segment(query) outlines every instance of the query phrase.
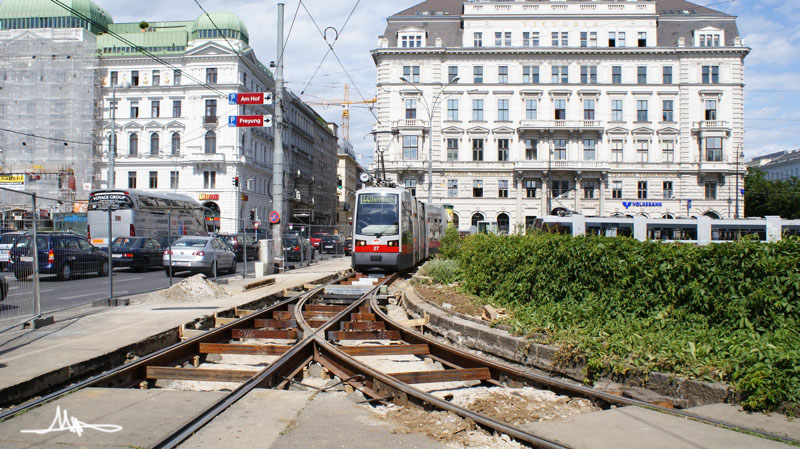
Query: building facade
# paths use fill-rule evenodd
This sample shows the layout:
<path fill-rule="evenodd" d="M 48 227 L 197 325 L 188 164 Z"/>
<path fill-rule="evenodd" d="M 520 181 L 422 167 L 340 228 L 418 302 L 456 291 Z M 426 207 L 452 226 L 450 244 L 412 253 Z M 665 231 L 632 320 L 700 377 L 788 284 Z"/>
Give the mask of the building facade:
<path fill-rule="evenodd" d="M 699 216 L 734 217 L 735 204 L 736 155 L 741 151 L 743 123 L 743 59 L 750 50 L 741 44 L 734 17 L 681 0 L 609 1 L 493 1 L 429 0 L 388 18 L 386 30 L 372 54 L 378 69 L 378 122 L 375 126 L 377 152 L 385 152 L 387 176 L 424 198 L 428 192 L 427 165 L 432 160 L 432 192 L 435 203 L 453 205 L 453 219 L 460 230 L 473 230 L 478 221 L 496 221 L 501 231 L 512 232 L 530 225 L 537 216 L 574 213 L 596 216 L 645 215 L 651 217 Z"/>
<path fill-rule="evenodd" d="M 795 150 L 790 152 L 785 151 L 779 152 L 764 156 L 755 158 L 747 164 L 750 167 L 763 171 L 765 174 L 765 179 L 772 181 L 785 181 L 794 178 L 800 178 L 800 150 Z"/>
<path fill-rule="evenodd" d="M 72 3 L 86 8 L 43 10 L 37 1 L 5 0 L 0 6 L 0 16 L 7 34 L 32 35 L 45 42 L 76 36 L 84 48 L 85 65 L 65 74 L 70 78 L 59 82 L 70 87 L 68 95 L 50 91 L 40 100 L 54 111 L 53 120 L 67 130 L 73 129 L 95 145 L 84 145 L 75 157 L 75 166 L 90 167 L 77 179 L 75 197 L 86 199 L 90 190 L 105 188 L 130 188 L 188 194 L 207 207 L 210 228 L 229 233 L 260 219 L 266 227 L 269 212 L 276 208 L 271 201 L 274 127 L 245 128 L 228 126 L 229 115 L 274 115 L 273 105 L 229 105 L 229 94 L 275 91 L 274 75 L 255 57 L 244 22 L 234 14 L 219 12 L 202 15 L 193 20 L 143 23 L 114 23 L 110 15 L 89 1 Z M 285 90 L 283 135 L 284 155 L 284 203 L 282 222 L 335 226 L 336 191 L 337 133 L 312 109 L 289 91 Z M 116 137 L 113 182 L 109 183 L 109 150 L 112 145 L 112 128 Z M 47 49 L 43 64 L 62 59 L 63 55 Z M 48 133 L 45 125 L 41 134 L 60 139 L 76 138 L 71 134 Z M 21 159 L 34 157 L 29 149 L 13 146 Z M 80 111 L 82 124 L 73 126 L 72 111 Z M 74 92 L 72 75 L 81 79 L 80 92 Z M 20 139 L 5 132 L 3 139 Z M 59 157 L 49 157 L 55 163 L 64 164 Z M 42 143 L 43 149 L 55 145 Z M 101 21 L 99 28 L 91 21 Z M 10 124 L 6 129 L 20 129 Z"/>
<path fill-rule="evenodd" d="M 352 237 L 352 219 L 355 208 L 355 192 L 360 186 L 359 177 L 364 170 L 358 162 L 351 143 L 345 139 L 341 139 L 339 143 L 337 174 L 338 183 L 337 188 L 338 195 L 337 218 L 337 230 L 339 234 L 348 237 Z"/>

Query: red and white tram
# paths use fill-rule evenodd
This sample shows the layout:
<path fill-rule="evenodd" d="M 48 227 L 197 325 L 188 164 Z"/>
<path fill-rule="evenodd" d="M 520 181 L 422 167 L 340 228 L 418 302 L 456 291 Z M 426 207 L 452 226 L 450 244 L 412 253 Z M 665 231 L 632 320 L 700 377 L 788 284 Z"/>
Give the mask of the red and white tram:
<path fill-rule="evenodd" d="M 376 270 L 387 271 L 401 271 L 412 267 L 421 261 L 437 253 L 447 224 L 447 216 L 441 206 L 429 205 L 419 201 L 406 189 L 391 187 L 370 187 L 356 191 L 356 206 L 353 220 L 354 224 L 352 262 L 353 268 L 358 271 Z"/>

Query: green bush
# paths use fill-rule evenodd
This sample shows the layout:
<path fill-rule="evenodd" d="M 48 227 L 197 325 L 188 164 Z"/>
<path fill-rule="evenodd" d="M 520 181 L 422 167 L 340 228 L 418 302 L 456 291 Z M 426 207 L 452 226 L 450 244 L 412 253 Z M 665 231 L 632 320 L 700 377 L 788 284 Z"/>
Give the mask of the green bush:
<path fill-rule="evenodd" d="M 456 256 L 461 266 L 462 286 L 466 291 L 513 310 L 513 327 L 524 332 L 539 331 L 571 351 L 561 355 L 586 360 L 588 377 L 666 370 L 698 378 L 729 381 L 744 397 L 743 405 L 755 409 L 773 409 L 781 402 L 800 403 L 800 250 L 800 240 L 792 237 L 769 245 L 752 240 L 703 246 L 641 242 L 629 238 L 579 237 L 539 233 L 522 236 L 475 235 L 463 240 Z"/>
<path fill-rule="evenodd" d="M 458 230 L 455 227 L 449 226 L 446 229 L 444 237 L 442 238 L 439 256 L 446 259 L 453 259 L 457 257 L 460 252 L 462 240 Z"/>
<path fill-rule="evenodd" d="M 461 278 L 461 272 L 458 260 L 450 259 L 436 258 L 430 260 L 423 264 L 420 270 L 423 275 L 431 277 L 435 282 L 446 285 L 459 281 Z"/>

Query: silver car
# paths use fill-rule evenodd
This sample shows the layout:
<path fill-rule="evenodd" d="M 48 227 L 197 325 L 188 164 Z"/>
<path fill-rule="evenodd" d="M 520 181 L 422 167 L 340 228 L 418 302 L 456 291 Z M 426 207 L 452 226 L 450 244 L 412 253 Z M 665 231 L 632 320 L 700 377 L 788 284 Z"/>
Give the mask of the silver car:
<path fill-rule="evenodd" d="M 13 246 L 17 238 L 21 235 L 26 233 L 23 231 L 12 231 L 14 232 L 3 233 L 0 237 L 0 272 L 8 265 L 9 261 L 9 256 L 10 250 Z"/>
<path fill-rule="evenodd" d="M 235 253 L 224 243 L 219 238 L 203 236 L 186 236 L 174 241 L 171 246 L 164 251 L 163 258 L 163 263 L 167 277 L 172 273 L 181 271 L 202 272 L 213 275 L 215 270 L 220 273 L 224 270 L 231 274 L 236 273 L 237 265 Z M 170 268 L 170 250 L 171 254 L 171 264 Z"/>

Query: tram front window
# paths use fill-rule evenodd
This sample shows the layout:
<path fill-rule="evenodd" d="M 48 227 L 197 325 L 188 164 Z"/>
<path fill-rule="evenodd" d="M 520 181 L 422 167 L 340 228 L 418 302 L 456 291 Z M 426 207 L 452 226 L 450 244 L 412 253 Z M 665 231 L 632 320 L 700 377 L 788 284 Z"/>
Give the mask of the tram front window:
<path fill-rule="evenodd" d="M 398 195 L 394 194 L 363 194 L 359 196 L 356 214 L 356 234 L 363 235 L 396 235 L 399 231 Z"/>

